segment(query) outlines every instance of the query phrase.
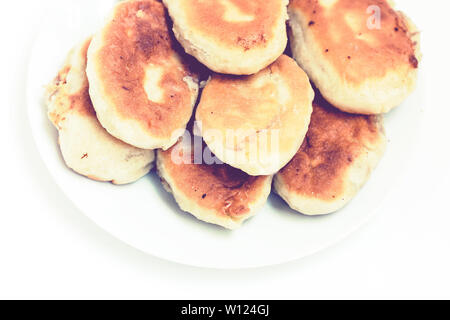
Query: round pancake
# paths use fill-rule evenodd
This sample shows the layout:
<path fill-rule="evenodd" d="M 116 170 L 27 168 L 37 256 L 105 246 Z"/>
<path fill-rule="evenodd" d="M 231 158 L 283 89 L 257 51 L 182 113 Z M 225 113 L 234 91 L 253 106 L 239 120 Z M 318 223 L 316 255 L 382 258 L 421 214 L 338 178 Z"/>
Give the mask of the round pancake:
<path fill-rule="evenodd" d="M 117 4 L 111 17 L 101 31 L 96 34 L 89 49 L 87 72 L 90 85 L 90 95 L 99 120 L 109 133 L 117 138 L 137 147 L 145 149 L 168 148 L 174 144 L 179 137 L 178 132 L 185 127 L 191 116 L 198 93 L 198 79 L 189 69 L 177 52 L 176 43 L 169 32 L 169 23 L 163 4 L 152 0 L 143 0 L 139 1 L 125 1 Z"/>
<path fill-rule="evenodd" d="M 170 15 L 174 22 L 173 28 L 175 35 L 186 51 L 212 70 L 219 73 L 239 75 L 248 75 L 256 73 L 275 61 L 285 50 L 287 43 L 286 21 L 288 0 L 219 0 L 215 1 L 195 0 L 163 0 L 169 11 Z"/>
<path fill-rule="evenodd" d="M 277 174 L 274 180 L 274 186 L 277 193 L 295 210 L 307 215 L 319 215 L 332 213 L 340 209 L 352 200 L 368 179 L 372 171 L 383 156 L 386 144 L 386 140 L 382 123 L 382 116 L 355 115 L 342 112 L 330 105 L 322 97 L 317 97 L 313 105 L 313 111 L 310 127 L 305 141 L 291 162 Z"/>
<path fill-rule="evenodd" d="M 123 142 L 108 134 L 98 121 L 89 96 L 89 87 L 86 75 L 86 57 L 90 39 L 71 51 L 65 65 L 56 78 L 48 87 L 47 94 L 48 116 L 59 132 L 59 143 L 62 154 L 67 166 L 80 174 L 99 181 L 111 181 L 116 184 L 124 184 L 134 182 L 148 173 L 153 166 L 155 156 L 154 151 L 138 149 Z"/>
<path fill-rule="evenodd" d="M 291 160 L 303 142 L 309 124 L 314 94 L 308 78 L 301 68 L 289 57 L 282 55 L 279 59 L 267 68 L 252 76 L 239 76 L 213 75 L 203 91 L 196 115 L 200 133 L 209 147 L 216 156 L 224 162 L 249 174 L 254 176 L 275 174 Z"/>
<path fill-rule="evenodd" d="M 265 204 L 271 191 L 272 176 L 263 176 L 257 177 L 249 176 L 241 171 L 224 164 L 195 164 L 191 144 L 180 141 L 177 145 L 166 151 L 159 150 L 157 154 L 157 169 L 166 190 L 174 195 L 176 201 L 183 211 L 190 213 L 200 220 L 229 229 L 235 229 L 240 227 L 244 221 L 255 215 L 260 208 Z M 175 160 L 187 156 L 188 160 L 184 162 Z"/>
<path fill-rule="evenodd" d="M 288 10 L 290 18 L 290 39 L 292 51 L 295 58 L 328 101 L 343 111 L 362 114 L 375 114 L 386 113 L 403 102 L 416 86 L 420 56 L 419 47 L 419 34 L 413 24 L 400 12 L 393 10 L 386 0 L 291 0 Z M 378 13 L 381 17 L 377 21 Z"/>

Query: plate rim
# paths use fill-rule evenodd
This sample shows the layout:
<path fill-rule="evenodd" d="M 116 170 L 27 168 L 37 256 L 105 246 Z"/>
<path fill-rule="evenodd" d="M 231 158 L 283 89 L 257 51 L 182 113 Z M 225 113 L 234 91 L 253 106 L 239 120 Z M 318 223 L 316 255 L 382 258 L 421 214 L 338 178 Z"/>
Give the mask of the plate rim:
<path fill-rule="evenodd" d="M 338 236 L 320 245 L 294 257 L 271 263 L 250 263 L 233 266 L 219 266 L 214 263 L 209 264 L 199 263 L 179 259 L 168 254 L 164 255 L 149 252 L 143 248 L 138 244 L 131 242 L 115 232 L 108 227 L 103 225 L 90 215 L 84 211 L 81 207 L 68 193 L 62 182 L 51 168 L 49 163 L 43 153 L 41 145 L 37 138 L 36 131 L 39 128 L 33 123 L 30 110 L 33 105 L 43 105 L 35 100 L 31 80 L 32 66 L 36 52 L 38 41 L 43 31 L 43 23 L 36 32 L 32 41 L 30 54 L 27 65 L 25 86 L 26 94 L 26 111 L 27 123 L 30 129 L 30 134 L 40 156 L 54 183 L 74 206 L 78 210 L 98 227 L 128 246 L 145 254 L 166 261 L 186 266 L 209 269 L 224 270 L 236 270 L 255 269 L 286 264 L 303 259 L 323 251 L 343 241 L 365 225 L 376 215 L 379 209 L 389 196 L 389 192 L 373 207 L 370 210 L 363 219 Z M 424 99 L 424 90 L 419 90 L 419 86 L 423 88 L 426 71 L 423 68 L 419 70 L 419 74 L 416 91 L 421 103 Z M 411 164 L 408 161 L 404 167 L 398 175 L 396 175 L 394 185 L 397 184 L 400 179 L 405 176 Z M 415 137 L 419 137 L 424 125 L 424 117 L 420 117 L 415 132 Z M 405 156 L 405 158 L 418 152 L 417 147 L 411 146 Z"/>

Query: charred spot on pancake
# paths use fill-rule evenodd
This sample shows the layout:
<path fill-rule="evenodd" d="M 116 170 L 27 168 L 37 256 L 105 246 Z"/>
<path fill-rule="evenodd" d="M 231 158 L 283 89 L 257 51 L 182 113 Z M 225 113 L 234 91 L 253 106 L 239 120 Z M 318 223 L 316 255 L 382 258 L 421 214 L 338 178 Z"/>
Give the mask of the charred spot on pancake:
<path fill-rule="evenodd" d="M 262 43 L 265 43 L 266 41 L 264 33 L 259 35 L 248 38 L 238 37 L 236 41 L 239 46 L 243 47 L 245 51 L 247 51 L 257 46 Z"/>
<path fill-rule="evenodd" d="M 410 63 L 413 68 L 417 69 L 419 64 L 419 63 L 415 55 L 410 55 L 409 60 Z"/>
<path fill-rule="evenodd" d="M 59 72 L 54 82 L 56 86 L 63 85 L 67 84 L 67 76 L 71 69 L 71 66 L 66 65 L 60 72 Z"/>
<path fill-rule="evenodd" d="M 395 30 L 396 32 L 401 31 L 406 34 L 407 32 L 408 34 L 408 29 L 406 24 L 404 20 L 397 16 L 395 18 Z M 395 12 L 394 13 L 395 15 Z"/>
<path fill-rule="evenodd" d="M 207 208 L 213 209 L 220 214 L 235 217 L 246 214 L 250 211 L 249 204 L 256 199 L 261 188 L 268 177 L 260 177 L 250 176 L 242 171 L 225 164 L 196 164 L 192 161 L 187 164 L 177 164 L 172 161 L 171 154 L 174 147 L 161 153 L 165 169 L 172 178 L 178 189 L 200 205 Z M 195 157 L 191 151 L 191 160 Z M 207 147 L 203 142 L 203 148 Z"/>
<path fill-rule="evenodd" d="M 167 27 L 165 28 L 166 22 L 162 15 L 162 17 L 151 15 L 152 19 L 138 20 L 136 24 L 137 30 L 137 43 L 144 56 L 148 59 L 152 56 L 163 56 L 169 54 L 171 48 L 171 44 L 172 40 L 169 35 Z"/>
<path fill-rule="evenodd" d="M 300 149 L 292 160 L 280 173 L 289 189 L 303 195 L 313 195 L 324 200 L 331 199 L 342 191 L 342 180 L 347 169 L 364 150 L 364 144 L 373 141 L 378 138 L 379 132 L 378 118 L 374 116 L 355 115 L 342 112 L 331 105 L 317 92 L 313 107 L 310 128 Z"/>

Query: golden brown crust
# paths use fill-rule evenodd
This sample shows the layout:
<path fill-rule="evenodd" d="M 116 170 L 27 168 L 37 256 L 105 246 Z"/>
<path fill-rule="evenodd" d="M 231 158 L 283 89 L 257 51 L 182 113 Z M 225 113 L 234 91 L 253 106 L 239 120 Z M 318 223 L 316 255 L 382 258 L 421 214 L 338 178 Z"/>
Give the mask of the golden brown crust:
<path fill-rule="evenodd" d="M 193 156 L 190 164 L 177 164 L 171 160 L 172 152 L 176 146 L 168 150 L 160 152 L 166 173 L 173 178 L 176 188 L 182 192 L 188 198 L 203 208 L 214 210 L 217 214 L 234 218 L 238 218 L 249 213 L 251 209 L 249 205 L 255 202 L 261 195 L 261 189 L 269 177 L 264 176 L 256 177 L 250 176 L 241 171 L 224 164 L 215 164 L 211 165 L 203 164 L 194 164 Z M 183 157 L 183 151 L 180 151 L 179 157 Z"/>
<path fill-rule="evenodd" d="M 321 97 L 317 95 L 313 107 L 310 127 L 304 142 L 297 154 L 289 164 L 280 171 L 279 175 L 289 191 L 307 197 L 311 197 L 327 201 L 333 201 L 343 193 L 344 181 L 348 169 L 362 152 L 367 152 L 367 145 L 375 144 L 380 138 L 381 130 L 378 116 L 355 115 L 342 112 L 332 106 Z"/>
<path fill-rule="evenodd" d="M 256 47 L 264 47 L 268 39 L 273 38 L 274 26 L 284 13 L 281 11 L 280 0 L 238 0 L 216 1 L 189 0 L 180 2 L 194 31 L 202 33 L 210 37 L 216 38 L 219 42 L 233 46 L 240 47 L 245 51 L 249 50 Z M 227 9 L 227 5 L 231 7 L 241 15 L 249 18 L 248 21 L 227 21 L 224 19 Z"/>
<path fill-rule="evenodd" d="M 63 90 L 63 88 L 67 83 L 67 78 L 73 67 L 69 60 L 58 74 L 51 85 L 47 89 L 48 98 L 56 97 L 60 100 L 55 103 L 57 107 L 49 112 L 48 116 L 54 125 L 59 128 L 62 121 L 65 121 L 65 115 L 69 112 L 76 112 L 82 115 L 86 115 L 95 117 L 95 112 L 89 94 L 89 84 L 86 75 L 83 73 L 82 79 L 80 79 L 80 89 L 75 92 L 70 94 L 58 95 L 59 90 Z M 84 61 L 86 61 L 87 53 L 91 40 L 90 38 L 81 45 L 80 53 L 85 57 Z"/>
<path fill-rule="evenodd" d="M 87 57 L 88 48 L 91 43 L 91 39 L 88 40 L 77 46 L 69 54 L 66 63 L 47 90 L 47 98 L 48 116 L 58 130 L 58 141 L 61 153 L 67 166 L 82 175 L 96 181 L 110 181 L 116 184 L 123 184 L 132 183 L 147 174 L 152 167 L 155 156 L 153 150 L 141 150 L 128 145 L 108 134 L 106 130 L 102 127 L 98 120 L 89 95 L 89 85 L 86 73 Z"/>
<path fill-rule="evenodd" d="M 333 65 L 346 81 L 357 84 L 369 78 L 384 77 L 388 71 L 394 70 L 401 66 L 406 66 L 411 69 L 418 69 L 419 59 L 416 55 L 417 44 L 413 39 L 416 31 L 412 30 L 406 18 L 400 13 L 391 8 L 386 0 L 337 0 L 331 8 L 327 8 L 322 5 L 320 0 L 291 0 L 289 10 L 298 12 L 302 17 L 303 27 L 308 29 L 313 34 L 325 56 Z M 367 24 L 372 14 L 368 10 L 372 5 L 380 8 L 381 15 L 380 28 L 369 28 Z"/>
<path fill-rule="evenodd" d="M 245 77 L 232 76 L 228 75 L 214 74 L 204 90 L 197 112 L 197 120 L 201 120 L 206 128 L 246 129 L 250 128 L 255 130 L 272 129 L 283 129 L 283 125 L 287 120 L 292 118 L 293 104 L 306 105 L 311 102 L 309 92 L 311 88 L 307 77 L 294 61 L 286 55 L 282 55 L 278 60 L 256 75 Z M 280 100 L 280 85 L 291 95 L 284 98 L 290 102 L 283 104 Z M 268 80 L 263 82 L 259 79 L 267 76 Z M 272 75 L 278 76 L 272 79 Z"/>
<path fill-rule="evenodd" d="M 187 66 L 181 63 L 175 55 L 176 45 L 169 31 L 169 23 L 164 7 L 161 3 L 151 0 L 143 0 L 141 1 L 128 1 L 118 5 L 115 11 L 113 19 L 103 32 L 103 45 L 98 55 L 98 61 L 100 78 L 104 81 L 105 93 L 113 104 L 117 106 L 117 110 L 124 118 L 137 120 L 155 136 L 167 136 L 187 122 L 192 113 L 191 94 L 188 84 L 183 80 L 187 76 L 193 76 Z M 163 90 L 163 102 L 154 102 L 149 99 L 143 85 L 145 81 L 145 68 L 152 64 L 164 68 L 163 76 L 158 85 Z"/>
<path fill-rule="evenodd" d="M 223 161 L 232 166 L 240 169 L 251 175 L 269 175 L 274 174 L 288 162 L 299 148 L 307 131 L 312 110 L 312 102 L 314 94 L 307 76 L 294 60 L 283 54 L 272 64 L 254 75 L 241 77 L 214 74 L 205 87 L 196 114 L 196 120 L 200 123 L 201 134 L 211 150 Z M 222 135 L 216 136 L 216 131 Z M 267 142 L 267 148 L 262 147 Z"/>

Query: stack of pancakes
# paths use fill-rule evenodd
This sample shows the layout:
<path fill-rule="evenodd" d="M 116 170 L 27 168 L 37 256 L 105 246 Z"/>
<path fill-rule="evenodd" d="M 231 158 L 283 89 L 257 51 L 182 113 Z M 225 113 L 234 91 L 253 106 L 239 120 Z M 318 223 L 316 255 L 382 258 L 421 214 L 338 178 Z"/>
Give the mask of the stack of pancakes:
<path fill-rule="evenodd" d="M 48 116 L 59 132 L 59 144 L 66 164 L 75 171 L 91 179 L 122 184 L 134 182 L 148 173 L 155 164 L 163 186 L 173 194 L 181 209 L 204 221 L 235 230 L 266 203 L 273 187 L 292 209 L 307 215 L 329 214 L 342 208 L 359 192 L 382 157 L 386 146 L 382 115 L 401 104 L 415 88 L 420 58 L 418 33 L 410 20 L 387 0 L 162 0 L 130 0 L 119 2 L 101 30 L 71 51 L 65 65 L 47 89 Z M 286 50 L 289 39 L 291 50 Z"/>

